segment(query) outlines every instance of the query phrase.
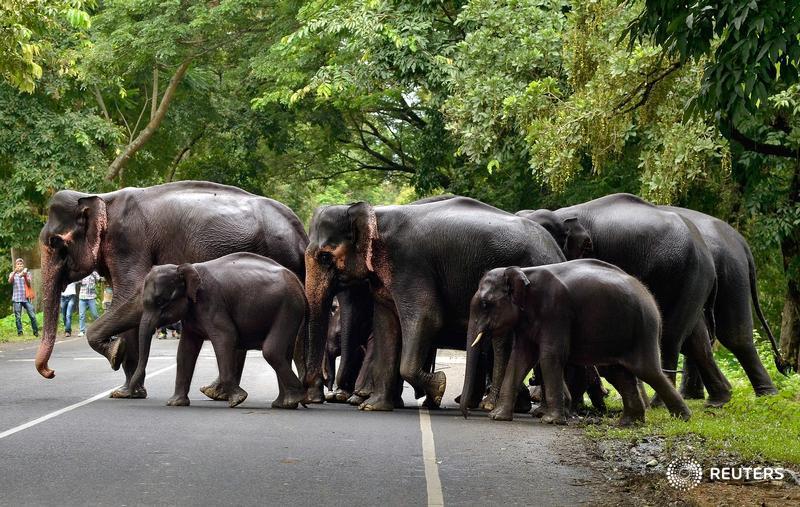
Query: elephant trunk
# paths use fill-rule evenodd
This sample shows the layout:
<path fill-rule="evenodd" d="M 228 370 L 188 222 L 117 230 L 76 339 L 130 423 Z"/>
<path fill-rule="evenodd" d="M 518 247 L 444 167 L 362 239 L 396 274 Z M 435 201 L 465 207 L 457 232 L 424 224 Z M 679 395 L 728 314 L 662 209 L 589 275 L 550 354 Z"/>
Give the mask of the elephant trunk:
<path fill-rule="evenodd" d="M 137 366 L 130 380 L 129 385 L 131 392 L 137 388 L 142 386 L 149 357 L 152 339 L 154 333 L 160 323 L 157 317 L 145 311 L 142 315 L 139 325 L 139 334 L 138 338 L 139 348 L 139 353 Z"/>
<path fill-rule="evenodd" d="M 42 287 L 41 294 L 44 310 L 43 334 L 36 354 L 35 365 L 38 372 L 45 378 L 52 379 L 55 375 L 54 371 L 47 366 L 53 350 L 60 311 L 60 294 L 63 290 L 62 283 L 62 266 L 56 259 L 56 254 L 49 246 L 41 245 L 42 273 Z"/>
<path fill-rule="evenodd" d="M 481 354 L 482 341 L 487 339 L 486 332 L 480 329 L 474 319 L 470 319 L 467 335 L 466 350 L 467 357 L 464 382 L 459 405 L 463 415 L 466 419 L 469 414 L 469 407 L 470 401 L 474 396 L 473 391 L 477 372 Z"/>
<path fill-rule="evenodd" d="M 304 381 L 305 385 L 308 389 L 321 389 L 322 383 L 322 365 L 329 322 L 330 313 L 333 297 L 333 277 L 331 271 L 322 269 L 311 255 L 306 254 L 306 279 L 305 288 L 309 306 L 308 345 L 306 349 L 306 373 Z"/>

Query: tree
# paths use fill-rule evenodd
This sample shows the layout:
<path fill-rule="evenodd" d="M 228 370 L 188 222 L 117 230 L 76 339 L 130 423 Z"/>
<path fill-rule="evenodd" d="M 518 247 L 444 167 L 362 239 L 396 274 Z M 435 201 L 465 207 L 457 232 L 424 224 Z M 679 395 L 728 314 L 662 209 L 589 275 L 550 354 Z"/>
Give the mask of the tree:
<path fill-rule="evenodd" d="M 632 40 L 651 40 L 663 47 L 663 52 L 684 62 L 690 60 L 702 62 L 704 70 L 700 89 L 689 106 L 687 113 L 698 111 L 710 114 L 717 118 L 721 132 L 736 145 L 733 169 L 739 192 L 743 195 L 766 195 L 759 189 L 768 183 L 779 192 L 767 192 L 769 200 L 753 204 L 750 208 L 767 216 L 777 233 L 774 239 L 780 244 L 787 283 L 781 337 L 782 348 L 788 360 L 796 369 L 800 367 L 800 206 L 800 104 L 800 3 L 778 0 L 756 1 L 750 0 L 718 1 L 706 0 L 691 4 L 646 0 L 644 9 L 628 28 Z M 789 159 L 777 163 L 765 160 L 765 156 Z"/>

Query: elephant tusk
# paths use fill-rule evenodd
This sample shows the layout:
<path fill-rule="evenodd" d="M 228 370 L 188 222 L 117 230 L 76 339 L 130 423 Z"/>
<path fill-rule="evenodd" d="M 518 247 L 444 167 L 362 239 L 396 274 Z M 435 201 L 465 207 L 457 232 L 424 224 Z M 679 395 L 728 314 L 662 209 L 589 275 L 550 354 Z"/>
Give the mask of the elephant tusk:
<path fill-rule="evenodd" d="M 475 347 L 483 336 L 483 332 L 480 332 L 477 336 L 476 338 L 471 345 L 471 347 Z"/>

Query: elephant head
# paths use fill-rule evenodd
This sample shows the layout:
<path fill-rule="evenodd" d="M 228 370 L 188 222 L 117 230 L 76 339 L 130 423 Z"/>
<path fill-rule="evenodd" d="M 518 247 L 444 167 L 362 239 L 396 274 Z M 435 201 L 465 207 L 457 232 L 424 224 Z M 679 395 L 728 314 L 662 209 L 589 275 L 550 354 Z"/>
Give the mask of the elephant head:
<path fill-rule="evenodd" d="M 591 237 L 587 229 L 582 226 L 577 217 L 562 218 L 551 210 L 541 210 L 529 211 L 518 211 L 517 216 L 522 216 L 536 222 L 548 231 L 562 250 L 567 260 L 592 257 L 594 252 Z"/>
<path fill-rule="evenodd" d="M 491 269 L 484 275 L 470 303 L 470 313 L 467 336 L 467 363 L 460 405 L 462 413 L 466 417 L 469 411 L 468 402 L 472 397 L 473 378 L 477 370 L 480 353 L 481 342 L 502 340 L 507 342 L 509 336 L 517 326 L 526 303 L 529 281 L 528 277 L 517 267 Z M 495 342 L 495 364 L 502 360 L 497 353 L 498 349 Z"/>
<path fill-rule="evenodd" d="M 47 366 L 53 349 L 59 314 L 60 294 L 68 283 L 79 280 L 89 274 L 101 264 L 102 251 L 101 246 L 107 226 L 106 203 L 101 197 L 67 190 L 56 192 L 50 202 L 47 221 L 40 233 L 40 245 L 42 264 L 42 298 L 44 306 L 44 325 L 42 338 L 36 356 L 35 365 L 40 374 L 46 378 L 54 378 L 54 371 Z"/>
<path fill-rule="evenodd" d="M 159 327 L 177 322 L 184 319 L 188 312 L 192 303 L 196 302 L 202 285 L 200 276 L 195 268 L 190 264 L 182 264 L 177 266 L 172 264 L 153 267 L 145 279 L 141 294 L 141 302 L 142 312 L 139 327 L 139 353 L 138 364 L 130 382 L 131 391 L 142 385 L 153 335 Z"/>
<path fill-rule="evenodd" d="M 309 342 L 307 360 L 307 372 L 305 382 L 310 389 L 319 384 L 321 390 L 321 375 L 324 346 L 328 328 L 332 298 L 340 288 L 352 285 L 368 279 L 375 270 L 373 263 L 377 226 L 374 209 L 368 203 L 360 202 L 349 205 L 329 206 L 317 208 L 310 223 L 309 243 L 305 253 L 306 273 L 305 289 L 309 305 Z"/>

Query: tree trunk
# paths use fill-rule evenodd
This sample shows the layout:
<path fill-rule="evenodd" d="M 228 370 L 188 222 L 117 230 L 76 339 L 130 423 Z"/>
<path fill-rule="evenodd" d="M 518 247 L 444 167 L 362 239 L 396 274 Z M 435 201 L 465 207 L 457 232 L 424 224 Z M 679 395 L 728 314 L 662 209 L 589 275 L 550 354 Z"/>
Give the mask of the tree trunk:
<path fill-rule="evenodd" d="M 149 140 L 158 128 L 166 115 L 170 103 L 179 84 L 183 78 L 192 60 L 186 60 L 179 67 L 170 80 L 159 105 L 153 116 L 145 127 L 125 148 L 110 165 L 105 178 L 110 181 L 118 176 L 130 160 Z"/>
<path fill-rule="evenodd" d="M 800 371 L 800 289 L 796 281 L 790 281 L 788 284 L 782 316 L 781 337 L 781 354 L 787 364 L 791 365 L 796 371 Z"/>

